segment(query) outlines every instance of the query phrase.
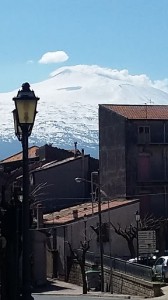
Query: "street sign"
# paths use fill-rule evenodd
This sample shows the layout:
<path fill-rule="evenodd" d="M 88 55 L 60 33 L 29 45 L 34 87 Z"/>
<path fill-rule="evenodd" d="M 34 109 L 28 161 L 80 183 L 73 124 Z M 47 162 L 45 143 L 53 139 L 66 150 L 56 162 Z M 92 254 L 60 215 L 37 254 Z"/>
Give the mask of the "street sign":
<path fill-rule="evenodd" d="M 139 250 L 139 254 L 151 254 L 155 252 L 156 248 L 156 232 L 153 230 L 148 230 L 144 231 L 138 231 L 138 242 Z"/>

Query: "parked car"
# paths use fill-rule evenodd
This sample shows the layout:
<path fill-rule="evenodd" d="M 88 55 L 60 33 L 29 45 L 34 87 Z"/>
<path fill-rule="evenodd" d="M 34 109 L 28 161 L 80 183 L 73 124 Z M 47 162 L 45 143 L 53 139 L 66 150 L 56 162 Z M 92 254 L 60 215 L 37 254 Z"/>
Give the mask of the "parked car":
<path fill-rule="evenodd" d="M 153 275 L 153 279 L 156 280 L 156 279 L 161 280 L 165 282 L 168 282 L 168 256 L 162 256 L 158 258 L 152 268 Z"/>
<path fill-rule="evenodd" d="M 148 266 L 151 266 L 151 268 L 154 264 L 156 260 L 157 259 L 155 255 L 150 255 L 149 257 L 147 256 L 143 257 L 139 257 L 137 262 L 137 257 L 129 259 L 128 262 L 131 263 L 136 263 Z"/>

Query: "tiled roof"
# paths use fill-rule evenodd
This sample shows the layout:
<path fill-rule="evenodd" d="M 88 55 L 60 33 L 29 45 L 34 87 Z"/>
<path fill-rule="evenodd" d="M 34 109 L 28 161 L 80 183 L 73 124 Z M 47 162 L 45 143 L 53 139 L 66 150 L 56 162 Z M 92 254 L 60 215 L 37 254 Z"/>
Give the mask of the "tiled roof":
<path fill-rule="evenodd" d="M 72 161 L 74 161 L 78 159 L 82 159 L 82 156 L 73 157 L 75 156 L 71 157 L 69 157 L 60 161 L 55 160 L 50 162 L 44 163 L 42 163 L 44 164 L 39 166 L 33 171 L 37 172 L 52 168 L 66 163 Z"/>
<path fill-rule="evenodd" d="M 79 220 L 85 216 L 90 217 L 92 216 L 92 203 L 86 203 L 82 204 L 67 208 L 62 210 L 58 212 L 54 212 L 43 216 L 45 225 L 46 224 L 63 224 Z M 102 202 L 101 207 L 101 212 L 111 209 L 117 208 L 122 206 L 131 204 L 135 202 L 140 201 L 138 200 L 115 199 L 108 202 Z M 94 208 L 93 206 L 94 214 L 98 213 L 98 203 L 94 202 Z M 73 211 L 77 211 L 77 218 L 74 217 L 74 215 Z"/>
<path fill-rule="evenodd" d="M 132 119 L 141 119 L 158 120 L 162 119 L 163 120 L 168 120 L 168 105 L 123 105 L 104 104 L 100 105 L 103 106 L 111 110 L 116 113 L 125 117 L 125 118 Z"/>
<path fill-rule="evenodd" d="M 11 157 L 5 159 L 0 162 L 2 163 L 7 163 L 17 161 L 21 161 L 22 159 L 22 152 L 20 152 L 12 156 L 9 156 Z M 34 158 L 38 156 L 37 154 L 37 150 L 40 148 L 37 146 L 33 146 L 29 148 L 28 151 L 28 157 L 30 158 Z"/>

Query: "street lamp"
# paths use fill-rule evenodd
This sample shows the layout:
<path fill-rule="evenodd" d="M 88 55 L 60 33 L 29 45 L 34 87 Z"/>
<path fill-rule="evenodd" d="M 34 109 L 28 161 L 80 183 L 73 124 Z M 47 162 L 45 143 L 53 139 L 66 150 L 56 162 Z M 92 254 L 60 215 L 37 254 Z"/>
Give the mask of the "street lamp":
<path fill-rule="evenodd" d="M 29 180 L 28 157 L 28 138 L 31 134 L 35 119 L 36 113 L 37 102 L 40 98 L 36 97 L 34 91 L 30 90 L 30 86 L 27 82 L 22 85 L 22 89 L 18 91 L 17 96 L 13 98 L 15 104 L 15 108 L 13 112 L 14 121 L 15 133 L 18 139 L 18 140 L 22 142 L 23 158 L 23 190 L 22 213 L 22 299 L 27 300 L 34 299 L 31 295 L 31 287 L 30 264 L 30 241 L 29 232 L 30 224 L 29 220 L 30 216 L 29 199 Z"/>
<path fill-rule="evenodd" d="M 94 172 L 94 174 L 97 173 L 98 181 L 98 183 L 94 182 L 95 186 L 96 186 L 98 201 L 98 208 L 99 226 L 99 240 L 100 254 L 100 258 L 101 276 L 101 292 L 104 292 L 104 277 L 103 260 L 103 246 L 102 229 L 102 222 L 101 205 L 101 192 L 102 192 L 100 188 L 100 181 L 99 170 L 98 172 Z M 82 178 L 77 177 L 79 178 L 75 178 L 75 180 L 77 183 L 84 182 L 90 182 L 90 183 L 92 182 L 86 179 Z"/>
<path fill-rule="evenodd" d="M 138 233 L 139 227 L 140 215 L 138 211 L 136 211 L 135 217 L 136 221 L 137 233 L 137 261 L 138 263 L 139 253 L 139 240 Z"/>

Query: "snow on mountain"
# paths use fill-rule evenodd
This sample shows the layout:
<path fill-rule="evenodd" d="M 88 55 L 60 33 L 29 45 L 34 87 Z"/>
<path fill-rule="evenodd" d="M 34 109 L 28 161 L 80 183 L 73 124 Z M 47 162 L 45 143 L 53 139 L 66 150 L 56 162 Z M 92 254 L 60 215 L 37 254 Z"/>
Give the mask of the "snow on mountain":
<path fill-rule="evenodd" d="M 40 99 L 38 103 L 38 112 L 32 135 L 30 139 L 32 143 L 34 142 L 42 144 L 47 143 L 53 143 L 53 145 L 64 148 L 72 148 L 77 140 L 79 149 L 84 148 L 89 151 L 92 150 L 98 153 L 98 104 L 108 103 L 121 104 L 168 104 L 168 90 L 162 82 L 153 82 L 145 75 L 130 75 L 127 70 L 116 70 L 104 68 L 97 66 L 78 65 L 63 67 L 58 69 L 52 73 L 50 78 L 42 82 L 30 85 Z M 12 110 L 14 109 L 14 103 L 11 99 L 17 95 L 18 88 L 14 92 L 0 94 L 0 109 L 1 113 L 0 124 L 0 139 L 4 141 L 13 141 L 15 138 L 14 134 Z M 161 86 L 162 90 L 155 88 Z"/>

